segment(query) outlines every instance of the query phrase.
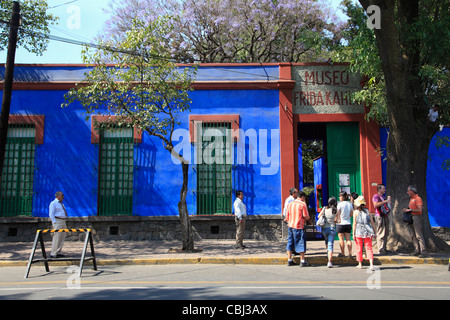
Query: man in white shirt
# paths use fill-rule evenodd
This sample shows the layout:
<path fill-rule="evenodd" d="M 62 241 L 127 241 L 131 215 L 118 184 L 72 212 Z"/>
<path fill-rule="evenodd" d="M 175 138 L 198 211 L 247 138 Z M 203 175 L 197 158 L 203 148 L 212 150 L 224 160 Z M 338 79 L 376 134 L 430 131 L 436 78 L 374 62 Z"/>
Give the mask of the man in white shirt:
<path fill-rule="evenodd" d="M 297 188 L 294 187 L 289 190 L 290 194 L 291 195 L 287 198 L 286 199 L 284 205 L 283 213 L 282 214 L 284 219 L 286 216 L 288 204 L 293 201 L 297 198 L 298 192 Z"/>
<path fill-rule="evenodd" d="M 243 244 L 243 240 L 245 232 L 245 224 L 247 213 L 245 204 L 243 202 L 244 195 L 242 191 L 237 191 L 236 194 L 236 199 L 233 204 L 234 212 L 235 216 L 236 232 L 236 248 L 239 249 L 243 249 L 247 247 Z"/>
<path fill-rule="evenodd" d="M 435 105 L 434 107 L 429 110 L 428 118 L 429 120 L 430 121 L 435 123 L 439 116 L 439 105 Z"/>
<path fill-rule="evenodd" d="M 64 195 L 61 191 L 57 191 L 55 195 L 55 200 L 50 203 L 49 208 L 49 216 L 52 222 L 53 229 L 67 229 L 66 223 L 67 217 L 67 213 L 63 203 Z M 51 258 L 55 258 L 64 257 L 61 253 L 63 245 L 65 240 L 66 234 L 65 232 L 54 232 L 53 235 L 52 243 Z"/>

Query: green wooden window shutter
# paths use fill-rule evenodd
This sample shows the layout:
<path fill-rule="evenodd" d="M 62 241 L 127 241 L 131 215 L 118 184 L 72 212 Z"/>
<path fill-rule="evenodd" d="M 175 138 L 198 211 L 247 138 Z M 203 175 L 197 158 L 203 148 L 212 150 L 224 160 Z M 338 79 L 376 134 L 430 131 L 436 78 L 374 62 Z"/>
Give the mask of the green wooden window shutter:
<path fill-rule="evenodd" d="M 133 169 L 134 159 L 133 128 L 121 129 L 113 131 L 103 131 L 100 137 L 99 198 L 98 210 L 100 216 L 132 215 L 133 211 Z"/>
<path fill-rule="evenodd" d="M 233 145 L 231 141 L 231 122 L 209 122 L 198 124 L 197 132 L 202 134 L 198 137 L 197 158 L 197 214 L 202 215 L 225 214 L 231 214 L 232 198 L 232 183 L 231 179 L 232 169 L 231 158 Z"/>
<path fill-rule="evenodd" d="M 0 211 L 2 217 L 28 216 L 32 216 L 33 192 L 34 169 L 35 147 L 35 129 L 34 125 L 10 125 L 8 129 L 8 134 L 1 180 Z"/>

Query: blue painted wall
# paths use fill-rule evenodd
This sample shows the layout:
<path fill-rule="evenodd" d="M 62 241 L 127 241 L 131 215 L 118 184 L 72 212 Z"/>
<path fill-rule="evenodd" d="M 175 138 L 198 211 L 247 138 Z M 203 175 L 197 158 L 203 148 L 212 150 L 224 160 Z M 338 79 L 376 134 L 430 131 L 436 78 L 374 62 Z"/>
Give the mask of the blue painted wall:
<path fill-rule="evenodd" d="M 450 227 L 450 216 L 447 212 L 447 208 L 448 196 L 450 192 L 450 170 L 447 170 L 442 167 L 444 159 L 450 159 L 450 147 L 445 147 L 437 148 L 436 142 L 439 136 L 444 137 L 450 137 L 450 128 L 443 128 L 443 131 L 436 133 L 431 142 L 428 153 L 429 159 L 427 167 L 427 201 L 430 223 L 432 227 Z M 382 150 L 386 155 L 386 145 L 388 133 L 387 128 L 380 128 L 380 142 Z M 382 169 L 383 183 L 386 183 L 386 161 L 382 159 Z M 385 159 L 385 155 L 381 158 Z"/>
<path fill-rule="evenodd" d="M 96 168 L 98 161 L 98 146 L 91 144 L 90 122 L 86 122 L 80 109 L 74 108 L 61 109 L 64 92 L 58 91 L 26 91 L 14 91 L 12 97 L 11 114 L 29 115 L 45 115 L 44 144 L 36 146 L 35 157 L 35 175 L 34 186 L 35 194 L 33 200 L 33 215 L 37 217 L 48 217 L 48 204 L 54 199 L 55 191 L 60 190 L 65 193 L 65 204 L 71 216 L 88 216 L 96 213 L 96 196 L 94 192 L 96 188 Z"/>
<path fill-rule="evenodd" d="M 98 151 L 98 145 L 91 143 L 91 119 L 86 120 L 82 108 L 79 104 L 74 104 L 67 108 L 61 108 L 66 91 L 28 90 L 15 90 L 12 97 L 11 114 L 45 115 L 44 144 L 36 146 L 33 215 L 37 217 L 48 217 L 48 204 L 54 199 L 54 192 L 61 189 L 65 194 L 65 203 L 70 216 L 84 217 L 97 215 Z M 135 146 L 135 159 L 133 209 L 133 215 L 146 216 L 157 216 L 178 215 L 177 207 L 182 181 L 181 165 L 174 164 L 168 151 L 164 149 L 160 140 L 144 133 L 142 143 Z M 189 129 L 189 114 L 240 114 L 240 128 L 244 130 L 268 130 L 268 156 L 271 151 L 271 133 L 275 133 L 273 141 L 279 149 L 279 90 L 247 90 L 199 90 L 191 93 L 192 103 L 191 112 L 180 115 L 181 128 Z M 249 214 L 260 215 L 281 213 L 279 154 L 276 173 L 271 175 L 261 175 L 261 169 L 268 168 L 268 164 L 262 164 L 259 158 L 257 164 L 233 165 L 233 201 L 235 190 L 243 190 Z M 16 79 L 24 81 L 76 81 L 81 80 L 85 67 L 25 67 L 17 67 Z M 278 67 L 252 68 L 226 67 L 219 70 L 202 70 L 199 75 L 202 80 L 232 79 L 249 81 L 266 79 L 267 76 L 278 76 Z M 187 199 L 189 214 L 196 214 L 196 176 L 195 165 L 189 168 L 189 191 Z M 246 141 L 246 155 L 249 156 L 249 142 Z M 195 149 L 191 144 L 192 156 Z"/>

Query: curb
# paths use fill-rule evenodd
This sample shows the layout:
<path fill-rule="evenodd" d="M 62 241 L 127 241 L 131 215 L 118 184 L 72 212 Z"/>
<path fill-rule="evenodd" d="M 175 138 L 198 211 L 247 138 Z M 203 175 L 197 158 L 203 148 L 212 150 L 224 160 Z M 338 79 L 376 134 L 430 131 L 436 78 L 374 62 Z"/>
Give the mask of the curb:
<path fill-rule="evenodd" d="M 246 257 L 199 257 L 197 258 L 160 258 L 138 259 L 96 259 L 97 265 L 151 265 L 186 264 L 247 264 L 270 265 L 287 265 L 287 257 L 270 257 L 266 258 Z M 390 257 L 382 257 L 380 258 L 374 257 L 374 265 L 393 264 L 413 265 L 424 264 L 428 264 L 445 265 L 449 264 L 448 258 L 422 258 L 408 257 L 404 258 Z M 320 256 L 318 257 L 307 257 L 307 261 L 314 266 L 326 266 L 328 261 L 327 256 Z M 356 259 L 347 258 L 333 258 L 333 265 L 337 266 L 342 265 L 349 265 L 353 266 L 357 265 Z M 0 261 L 0 267 L 26 267 L 29 261 Z M 69 266 L 74 264 L 69 261 L 52 261 L 50 265 L 59 266 Z M 299 262 L 299 257 L 294 257 L 294 261 Z M 368 260 L 364 260 L 363 265 L 368 264 Z M 39 262 L 38 265 L 43 265 L 43 262 Z M 90 264 L 89 260 L 86 264 Z"/>

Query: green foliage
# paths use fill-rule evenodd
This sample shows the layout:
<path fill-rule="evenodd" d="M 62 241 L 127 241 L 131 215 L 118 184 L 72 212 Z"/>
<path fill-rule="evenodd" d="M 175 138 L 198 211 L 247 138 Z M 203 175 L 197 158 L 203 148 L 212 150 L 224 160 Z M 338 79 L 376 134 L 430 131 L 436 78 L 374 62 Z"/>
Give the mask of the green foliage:
<path fill-rule="evenodd" d="M 446 124 L 450 123 L 450 113 L 448 108 L 441 108 L 448 105 L 450 96 L 449 51 L 450 24 L 449 5 L 448 1 L 434 0 L 421 0 L 419 16 L 411 25 L 401 21 L 396 21 L 402 43 L 415 45 L 403 46 L 419 50 L 419 79 L 425 94 L 423 103 L 425 108 L 429 108 L 436 104 L 441 105 L 440 116 L 440 124 Z M 361 6 L 349 0 L 343 0 L 341 4 L 349 19 L 347 26 L 343 32 L 344 40 L 335 52 L 334 60 L 341 62 L 350 62 L 350 71 L 363 74 L 367 80 L 363 89 L 353 94 L 352 98 L 361 103 L 365 103 L 371 107 L 368 117 L 378 121 L 380 125 L 389 126 L 388 115 L 388 109 L 386 97 L 386 87 L 374 31 L 366 26 L 367 14 Z"/>
<path fill-rule="evenodd" d="M 55 24 L 58 18 L 51 14 L 47 13 L 48 5 L 46 0 L 25 0 L 20 1 L 21 13 L 21 23 L 18 34 L 18 41 L 17 45 L 24 48 L 28 51 L 41 56 L 46 49 L 48 44 L 48 40 L 46 36 L 50 33 L 49 28 L 50 25 Z M 6 22 L 0 23 L 0 51 L 4 50 L 8 47 L 9 30 L 10 28 L 9 23 L 4 23 L 10 21 L 12 9 L 13 0 L 0 0 L 0 20 L 5 21 Z"/>
<path fill-rule="evenodd" d="M 87 73 L 84 82 L 79 84 L 65 95 L 66 102 L 63 106 L 67 106 L 77 101 L 84 107 L 87 118 L 93 114 L 111 115 L 110 120 L 101 124 L 102 129 L 114 129 L 118 127 L 134 127 L 160 138 L 163 142 L 165 148 L 172 152 L 173 148 L 171 139 L 174 128 L 179 125 L 178 114 L 189 110 L 191 101 L 188 93 L 191 89 L 191 80 L 196 72 L 196 67 L 186 66 L 182 68 L 169 60 L 168 47 L 161 39 L 165 39 L 167 34 L 173 31 L 173 19 L 168 16 L 163 16 L 148 24 L 135 20 L 131 28 L 123 39 L 118 42 L 103 42 L 99 44 L 99 49 L 94 51 L 87 49 L 83 50 L 83 61 L 91 65 L 94 69 Z"/>

